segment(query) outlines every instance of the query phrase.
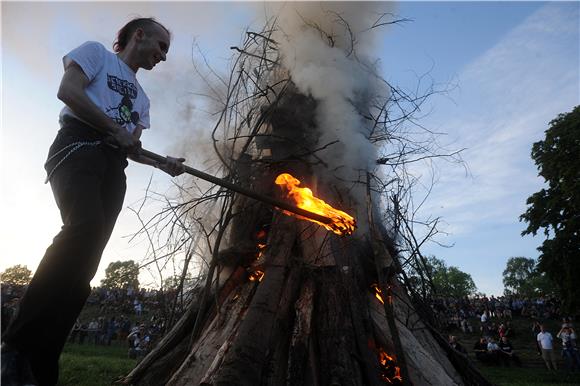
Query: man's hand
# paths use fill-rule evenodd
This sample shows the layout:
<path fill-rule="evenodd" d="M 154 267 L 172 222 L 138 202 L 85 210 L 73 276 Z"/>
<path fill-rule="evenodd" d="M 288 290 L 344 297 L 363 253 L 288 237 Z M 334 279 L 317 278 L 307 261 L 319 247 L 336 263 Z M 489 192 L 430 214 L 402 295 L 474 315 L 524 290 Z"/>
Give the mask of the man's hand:
<path fill-rule="evenodd" d="M 114 144 L 125 150 L 129 153 L 137 153 L 141 147 L 141 143 L 139 139 L 133 135 L 123 128 L 115 131 L 115 133 L 111 136 L 114 140 Z"/>
<path fill-rule="evenodd" d="M 174 177 L 184 173 L 185 169 L 183 162 L 185 162 L 185 158 L 176 158 L 168 156 L 167 155 L 165 163 L 159 163 L 158 168 L 165 172 Z"/>

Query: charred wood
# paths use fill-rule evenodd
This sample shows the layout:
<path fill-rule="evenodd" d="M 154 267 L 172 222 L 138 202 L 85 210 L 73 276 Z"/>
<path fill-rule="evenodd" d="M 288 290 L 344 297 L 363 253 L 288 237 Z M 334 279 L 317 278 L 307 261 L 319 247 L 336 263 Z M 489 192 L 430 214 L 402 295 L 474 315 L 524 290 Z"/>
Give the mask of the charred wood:
<path fill-rule="evenodd" d="M 307 372 L 307 364 L 309 356 L 312 314 L 314 304 L 313 300 L 314 296 L 314 285 L 311 278 L 306 278 L 299 298 L 295 305 L 295 313 L 294 328 L 292 333 L 288 363 L 288 373 L 286 385 L 290 386 L 298 386 L 305 385 L 305 379 Z"/>
<path fill-rule="evenodd" d="M 268 362 L 264 371 L 261 384 L 268 385 L 282 385 L 286 383 L 291 343 L 289 331 L 292 331 L 295 322 L 294 311 L 295 304 L 300 295 L 301 288 L 303 281 L 303 268 L 289 261 L 291 268 L 290 272 L 287 278 L 278 308 L 273 333 L 271 339 L 273 343 L 268 358 Z"/>
<path fill-rule="evenodd" d="M 275 322 L 276 311 L 279 304 L 288 269 L 284 264 L 289 260 L 295 241 L 295 233 L 293 221 L 281 218 L 275 230 L 270 236 L 268 244 L 272 247 L 267 251 L 269 264 L 266 268 L 267 274 L 259 285 L 240 327 L 238 337 L 226 355 L 215 381 L 215 385 L 246 385 L 251 386 L 260 384 L 264 367 L 267 362 L 267 355 Z"/>

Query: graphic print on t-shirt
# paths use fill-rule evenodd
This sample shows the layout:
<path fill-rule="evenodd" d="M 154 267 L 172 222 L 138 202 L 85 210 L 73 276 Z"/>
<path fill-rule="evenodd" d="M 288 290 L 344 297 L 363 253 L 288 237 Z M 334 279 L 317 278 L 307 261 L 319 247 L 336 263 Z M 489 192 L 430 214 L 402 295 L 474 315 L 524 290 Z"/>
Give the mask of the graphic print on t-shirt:
<path fill-rule="evenodd" d="M 135 126 L 139 121 L 139 113 L 136 111 L 132 111 L 133 107 L 133 99 L 137 98 L 138 91 L 135 84 L 107 73 L 107 84 L 110 89 L 120 94 L 123 98 L 118 106 L 111 106 L 107 108 L 107 113 L 112 112 L 116 112 L 116 116 L 111 117 L 119 124 L 123 126 L 128 123 L 133 123 Z"/>

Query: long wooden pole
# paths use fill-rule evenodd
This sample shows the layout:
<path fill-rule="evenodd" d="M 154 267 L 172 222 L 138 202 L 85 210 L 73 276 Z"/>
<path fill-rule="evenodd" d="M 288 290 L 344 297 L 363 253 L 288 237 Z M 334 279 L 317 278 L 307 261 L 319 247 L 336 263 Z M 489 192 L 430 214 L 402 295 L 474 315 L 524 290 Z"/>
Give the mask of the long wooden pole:
<path fill-rule="evenodd" d="M 259 201 L 266 203 L 275 207 L 281 209 L 327 224 L 332 223 L 332 219 L 300 208 L 285 202 L 258 193 L 201 171 L 186 165 L 184 165 L 186 173 L 223 187 Z M 166 162 L 166 157 L 160 155 L 143 148 L 139 150 L 141 154 L 155 161 L 162 163 Z"/>

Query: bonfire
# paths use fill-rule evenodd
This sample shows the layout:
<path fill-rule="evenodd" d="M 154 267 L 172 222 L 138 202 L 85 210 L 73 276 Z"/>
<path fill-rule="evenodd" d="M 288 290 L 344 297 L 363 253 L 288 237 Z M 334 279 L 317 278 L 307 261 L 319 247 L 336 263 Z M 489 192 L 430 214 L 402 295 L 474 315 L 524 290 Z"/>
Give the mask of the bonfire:
<path fill-rule="evenodd" d="M 398 21 L 389 12 L 377 13 L 378 3 L 335 3 L 330 10 L 316 5 L 288 5 L 259 32 L 247 32 L 244 45 L 232 48 L 236 54 L 227 88 L 221 95 L 224 107 L 213 131 L 214 146 L 224 180 L 258 194 L 253 198 L 219 187 L 205 186 L 163 212 L 173 216 L 157 216 L 156 229 L 173 229 L 166 244 L 185 255 L 180 291 L 188 291 L 189 304 L 164 337 L 122 382 L 137 385 L 392 385 L 439 385 L 488 384 L 482 376 L 436 332 L 428 308 L 421 305 L 421 288 L 429 283 L 420 270 L 420 245 L 436 232 L 436 222 L 424 221 L 427 231 L 424 238 L 414 234 L 409 206 L 412 184 L 406 172 L 406 163 L 435 154 L 429 144 L 412 136 L 404 125 L 420 107 L 421 96 L 406 94 L 383 79 L 369 54 L 375 32 Z M 293 205 L 332 221 L 318 221 L 255 199 L 264 196 Z M 188 288 L 182 284 L 194 256 L 204 255 L 198 282 Z"/>

